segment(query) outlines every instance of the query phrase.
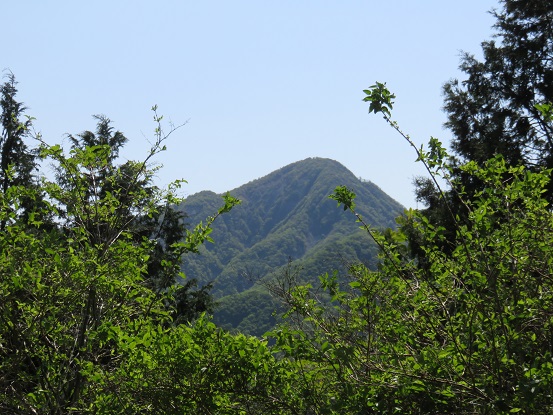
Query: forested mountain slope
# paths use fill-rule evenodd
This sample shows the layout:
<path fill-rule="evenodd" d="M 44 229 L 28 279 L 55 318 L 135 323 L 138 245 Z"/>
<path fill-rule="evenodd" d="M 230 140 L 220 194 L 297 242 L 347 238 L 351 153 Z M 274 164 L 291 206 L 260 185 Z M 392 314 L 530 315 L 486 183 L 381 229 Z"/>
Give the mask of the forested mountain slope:
<path fill-rule="evenodd" d="M 256 283 L 280 275 L 291 259 L 302 280 L 316 281 L 319 274 L 334 269 L 343 270 L 346 262 L 359 260 L 374 266 L 377 251 L 364 232 L 360 231 L 353 217 L 337 207 L 336 202 L 328 198 L 336 186 L 345 185 L 357 193 L 356 203 L 359 211 L 369 224 L 377 228 L 395 227 L 395 217 L 402 213 L 403 207 L 374 184 L 356 177 L 341 164 L 333 160 L 321 158 L 310 158 L 289 165 L 231 191 L 242 203 L 218 221 L 212 235 L 216 243 L 202 248 L 201 255 L 187 257 L 182 269 L 186 275 L 203 283 L 214 282 L 213 293 L 221 301 L 215 319 L 220 325 L 258 334 L 272 325 L 271 313 L 276 307 L 265 288 Z M 221 204 L 221 197 L 213 192 L 205 191 L 188 197 L 181 207 L 189 216 L 189 222 L 195 223 L 203 219 Z"/>

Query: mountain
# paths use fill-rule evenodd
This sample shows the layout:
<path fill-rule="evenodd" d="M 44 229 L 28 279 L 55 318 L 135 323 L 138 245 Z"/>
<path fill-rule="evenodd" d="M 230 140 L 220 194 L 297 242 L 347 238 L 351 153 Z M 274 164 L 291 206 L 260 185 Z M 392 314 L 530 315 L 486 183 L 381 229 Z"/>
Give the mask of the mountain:
<path fill-rule="evenodd" d="M 221 326 L 259 335 L 274 325 L 273 311 L 279 306 L 262 284 L 285 273 L 291 260 L 300 281 L 316 283 L 318 275 L 335 270 L 343 273 L 347 263 L 361 261 L 374 268 L 376 262 L 377 248 L 350 213 L 338 208 L 336 202 L 328 198 L 337 185 L 345 185 L 356 193 L 356 209 L 370 225 L 376 228 L 395 227 L 395 218 L 403 212 L 403 207 L 374 184 L 356 177 L 346 168 L 335 160 L 321 158 L 309 158 L 289 165 L 231 191 L 242 203 L 216 221 L 212 235 L 215 243 L 206 245 L 199 255 L 186 256 L 182 271 L 189 277 L 196 278 L 203 284 L 213 281 L 213 293 L 220 303 L 214 319 Z M 222 203 L 221 196 L 209 191 L 203 191 L 187 198 L 181 207 L 187 213 L 190 223 L 197 223 L 215 212 Z"/>

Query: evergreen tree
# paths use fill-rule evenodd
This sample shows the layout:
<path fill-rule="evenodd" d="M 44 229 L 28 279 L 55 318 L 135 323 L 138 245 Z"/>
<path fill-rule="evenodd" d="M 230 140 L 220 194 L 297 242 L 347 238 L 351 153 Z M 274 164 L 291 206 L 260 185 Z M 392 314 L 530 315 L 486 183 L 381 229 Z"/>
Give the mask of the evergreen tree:
<path fill-rule="evenodd" d="M 500 153 L 510 165 L 524 165 L 532 168 L 553 167 L 553 129 L 541 116 L 535 105 L 553 101 L 553 2 L 540 0 L 503 0 L 503 10 L 492 12 L 497 21 L 494 26 L 498 31 L 496 37 L 499 41 L 487 41 L 482 44 L 484 60 L 480 61 L 467 53 L 463 58 L 460 68 L 468 77 L 461 83 L 457 80 L 450 81 L 444 86 L 445 100 L 445 110 L 448 115 L 447 126 L 453 133 L 452 147 L 461 158 L 482 163 Z"/>
<path fill-rule="evenodd" d="M 2 129 L 0 137 L 0 191 L 4 196 L 11 186 L 36 187 L 36 178 L 34 172 L 37 166 L 36 161 L 36 155 L 28 147 L 25 140 L 29 138 L 29 130 L 31 126 L 31 118 L 22 119 L 26 108 L 23 103 L 16 101 L 17 89 L 17 83 L 13 74 L 8 72 L 5 82 L 0 87 L 0 103 L 1 111 L 0 118 Z M 23 197 L 20 204 L 18 214 L 27 215 L 35 202 L 29 198 Z M 6 219 L 0 223 L 0 229 L 4 229 L 6 225 Z"/>
<path fill-rule="evenodd" d="M 174 245 L 184 240 L 186 235 L 185 213 L 169 202 L 147 208 L 149 215 L 140 214 L 155 197 L 159 190 L 152 182 L 156 170 L 147 168 L 149 157 L 143 162 L 128 161 L 117 165 L 120 151 L 129 140 L 123 133 L 114 129 L 111 120 L 103 115 L 96 115 L 97 124 L 95 132 L 85 131 L 75 136 L 69 135 L 73 152 L 82 153 L 91 148 L 95 150 L 96 157 L 90 165 L 95 167 L 87 171 L 80 177 L 86 182 L 77 184 L 74 177 L 68 176 L 65 166 L 61 166 L 57 179 L 61 186 L 67 189 L 82 186 L 80 190 L 72 194 L 80 194 L 80 203 L 91 208 L 67 216 L 73 219 L 77 218 L 78 224 L 68 224 L 69 228 L 78 225 L 87 230 L 92 241 L 97 244 L 108 244 L 119 236 L 121 229 L 130 229 L 137 244 L 150 240 L 153 245 L 149 256 L 145 282 L 147 286 L 155 292 L 160 293 L 171 288 L 176 290 L 171 306 L 174 311 L 174 321 L 179 323 L 192 320 L 203 312 L 213 312 L 214 302 L 209 292 L 211 286 L 206 286 L 196 290 L 197 281 L 193 279 L 184 284 L 176 285 L 179 278 L 182 248 L 173 249 Z M 115 205 L 111 207 L 115 213 L 107 220 L 98 218 L 98 201 L 106 200 L 114 197 Z M 144 194 L 148 197 L 137 199 L 136 194 Z M 103 160 L 103 164 L 98 165 L 98 160 Z M 136 200 L 142 200 L 138 205 Z"/>
<path fill-rule="evenodd" d="M 450 162 L 452 190 L 441 193 L 430 179 L 418 178 L 415 182 L 417 200 L 425 204 L 424 214 L 431 222 L 447 228 L 443 248 L 447 251 L 454 247 L 456 223 L 466 223 L 468 211 L 458 195 L 470 198 L 485 188 L 481 180 L 463 171 L 460 167 L 464 162 L 474 161 L 481 165 L 498 154 L 503 156 L 508 165 L 527 167 L 530 171 L 539 171 L 544 168 L 553 168 L 553 127 L 542 116 L 536 105 L 553 101 L 553 2 L 540 0 L 501 0 L 501 9 L 491 12 L 495 18 L 496 39 L 482 43 L 483 58 L 482 62 L 467 52 L 462 58 L 460 68 L 466 75 L 465 81 L 451 80 L 444 85 L 444 109 L 447 115 L 446 127 L 454 134 L 451 143 L 455 158 Z M 409 237 L 410 247 L 414 255 L 424 263 L 418 237 L 406 223 L 404 229 Z M 553 202 L 553 183 L 549 182 L 545 195 L 547 199 Z"/>

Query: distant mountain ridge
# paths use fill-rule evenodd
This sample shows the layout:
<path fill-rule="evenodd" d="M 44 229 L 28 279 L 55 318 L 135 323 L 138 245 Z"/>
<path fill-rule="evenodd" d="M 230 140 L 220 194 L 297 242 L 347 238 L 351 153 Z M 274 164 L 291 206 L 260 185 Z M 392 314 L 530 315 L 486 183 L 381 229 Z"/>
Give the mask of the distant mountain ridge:
<path fill-rule="evenodd" d="M 344 268 L 344 261 L 361 261 L 375 265 L 377 249 L 358 225 L 351 214 L 338 207 L 336 202 L 328 198 L 337 186 L 344 185 L 356 192 L 356 209 L 371 226 L 378 228 L 395 227 L 395 218 L 403 212 L 403 207 L 371 182 L 359 179 L 339 162 L 324 158 L 309 158 L 286 166 L 229 192 L 243 202 L 216 222 L 212 236 L 216 243 L 205 245 L 200 256 L 187 256 L 183 265 L 183 273 L 204 283 L 214 281 L 213 293 L 222 303 L 214 318 L 222 326 L 256 334 L 272 325 L 270 316 L 274 303 L 262 286 L 255 284 L 255 280 L 267 280 L 282 270 L 292 258 L 302 269 L 302 280 L 313 281 L 323 272 Z M 187 198 L 181 208 L 188 214 L 190 223 L 196 223 L 214 212 L 221 204 L 221 197 L 213 192 L 203 191 Z"/>

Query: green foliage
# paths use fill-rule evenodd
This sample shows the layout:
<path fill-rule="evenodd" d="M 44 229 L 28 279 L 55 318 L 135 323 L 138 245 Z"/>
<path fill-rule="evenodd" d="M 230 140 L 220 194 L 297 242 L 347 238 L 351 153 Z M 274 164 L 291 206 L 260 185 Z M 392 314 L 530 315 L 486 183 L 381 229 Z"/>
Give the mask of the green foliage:
<path fill-rule="evenodd" d="M 103 379 L 94 405 L 98 413 L 107 414 L 133 413 L 172 414 L 194 413 L 203 414 L 298 414 L 303 405 L 292 388 L 294 375 L 284 362 L 276 361 L 266 342 L 242 335 L 231 335 L 219 329 L 213 323 L 201 318 L 191 326 L 182 325 L 170 330 L 162 330 L 158 328 L 143 330 L 142 336 L 128 338 L 119 332 L 121 350 L 129 354 L 129 358 L 113 373 L 107 376 L 102 372 L 92 372 L 91 376 Z M 113 385 L 120 387 L 120 394 L 114 394 Z"/>
<path fill-rule="evenodd" d="M 218 300 L 216 310 L 213 321 L 218 326 L 227 330 L 255 336 L 261 337 L 268 331 L 273 328 L 276 322 L 274 314 L 282 308 L 265 287 L 257 284 L 256 286 L 237 294 L 224 297 Z"/>
<path fill-rule="evenodd" d="M 396 98 L 395 95 L 388 90 L 385 83 L 376 82 L 375 84 L 369 87 L 369 89 L 363 91 L 367 96 L 362 100 L 366 102 L 370 102 L 369 112 L 381 113 L 385 116 L 390 116 L 393 108 L 394 99 Z"/>
<path fill-rule="evenodd" d="M 0 190 L 3 195 L 7 193 L 9 188 L 13 186 L 20 186 L 37 189 L 36 166 L 36 153 L 29 148 L 27 142 L 30 137 L 30 131 L 32 127 L 32 118 L 27 116 L 23 119 L 26 108 L 23 103 L 16 101 L 17 89 L 17 83 L 13 74 L 9 73 L 5 75 L 6 80 L 0 87 L 0 105 L 1 109 L 0 120 L 1 127 L 0 142 Z M 39 203 L 38 194 L 34 197 L 20 197 L 16 217 L 25 217 L 32 206 Z M 0 229 L 5 230 L 7 218 L 0 223 Z"/>
<path fill-rule="evenodd" d="M 553 129 L 542 109 L 547 108 L 547 103 L 553 101 L 553 66 L 551 62 L 553 29 L 551 25 L 553 10 L 552 2 L 537 0 L 526 1 L 500 0 L 501 7 L 491 13 L 496 18 L 494 40 L 482 42 L 483 59 L 479 60 L 469 53 L 463 54 L 460 67 L 465 76 L 463 80 L 453 79 L 444 85 L 444 108 L 447 114 L 446 127 L 454 134 L 451 143 L 454 154 L 460 159 L 450 163 L 450 190 L 444 193 L 431 180 L 418 178 L 415 182 L 417 199 L 426 205 L 426 215 L 435 225 L 444 227 L 448 230 L 447 241 L 454 241 L 456 223 L 451 219 L 457 217 L 464 222 L 469 213 L 462 201 L 475 196 L 485 186 L 481 181 L 458 168 L 459 164 L 471 161 L 481 164 L 500 153 L 509 165 L 522 165 L 533 171 L 553 168 Z M 420 249 L 416 245 L 417 235 L 410 235 L 410 242 L 415 258 L 421 255 Z M 550 183 L 545 194 L 549 201 L 553 200 L 553 184 Z M 447 250 L 453 248 L 449 246 L 446 242 L 443 247 Z"/>
<path fill-rule="evenodd" d="M 510 413 L 549 414 L 553 409 L 552 385 L 553 377 L 553 283 L 553 216 L 545 197 L 552 170 L 535 172 L 521 166 L 509 166 L 503 157 L 497 156 L 481 165 L 471 162 L 458 166 L 466 175 L 482 183 L 482 190 L 470 198 L 461 199 L 469 213 L 465 222 L 454 218 L 456 238 L 450 252 L 442 249 L 447 230 L 434 224 L 420 211 L 409 211 L 402 221 L 420 238 L 419 246 L 428 261 L 423 266 L 411 257 L 406 247 L 407 235 L 401 231 L 380 233 L 367 226 L 353 204 L 355 193 L 340 186 L 331 197 L 347 208 L 381 248 L 381 262 L 376 272 L 360 265 L 350 267 L 350 282 L 339 280 L 336 276 L 322 275 L 319 289 L 291 281 L 279 294 L 287 302 L 289 323 L 274 331 L 276 347 L 303 375 L 297 389 L 303 392 L 312 413 L 440 414 L 505 414 Z M 449 156 L 435 140 L 430 152 L 420 151 L 419 158 L 432 173 L 436 166 L 447 172 Z"/>
<path fill-rule="evenodd" d="M 0 412 L 5 413 L 62 414 L 69 413 L 103 413 L 100 408 L 106 408 L 105 413 L 126 413 L 126 404 L 135 398 L 128 385 L 140 385 L 150 401 L 144 407 L 154 407 L 160 395 L 154 383 L 146 384 L 141 381 L 147 378 L 148 355 L 140 353 L 144 347 L 154 356 L 162 349 L 152 350 L 152 338 L 162 337 L 167 341 L 175 339 L 164 337 L 175 324 L 174 310 L 183 305 L 187 306 L 180 317 L 200 313 L 212 304 L 206 288 L 191 293 L 188 289 L 193 283 L 176 290 L 156 290 L 148 283 L 152 255 L 156 255 L 156 239 L 143 233 L 144 218 L 156 218 L 157 225 L 163 227 L 163 208 L 178 201 L 174 186 L 164 191 L 150 184 L 153 174 L 146 162 L 164 148 L 162 143 L 168 135 L 159 135 L 145 162 L 130 162 L 115 167 L 113 152 L 118 150 L 117 143 L 96 142 L 112 136 L 107 119 L 101 119 L 97 134 L 84 134 L 89 142 L 75 141 L 69 156 L 58 146 L 41 145 L 40 156 L 57 164 L 57 181 L 43 180 L 41 194 L 34 188 L 10 185 L 3 195 L 0 207 L 0 220 L 7 225 L 0 235 Z M 180 254 L 195 251 L 206 239 L 216 215 L 228 212 L 238 201 L 228 195 L 218 213 L 195 231 L 189 231 L 184 241 L 170 241 L 170 255 L 165 255 L 159 264 L 166 270 L 179 270 Z M 23 200 L 41 200 L 23 217 L 16 214 Z M 45 225 L 39 218 L 50 215 L 55 226 Z M 190 329 L 173 329 L 184 336 L 191 336 Z"/>
<path fill-rule="evenodd" d="M 134 331 L 130 326 L 131 320 L 135 324 L 153 318 L 162 320 L 168 318 L 160 298 L 141 284 L 147 261 L 147 248 L 133 243 L 126 231 L 106 245 L 93 244 L 83 228 L 74 229 L 71 235 L 65 236 L 54 230 L 41 232 L 40 225 L 31 234 L 16 224 L 9 226 L 1 238 L 0 277 L 2 300 L 0 305 L 1 331 L 0 408 L 7 413 L 66 413 L 73 407 L 80 408 L 91 399 L 90 381 L 82 372 L 84 367 L 97 364 L 109 372 L 124 358 L 109 337 L 109 332 L 118 328 L 133 336 Z"/>
<path fill-rule="evenodd" d="M 335 191 L 329 198 L 336 200 L 340 206 L 340 204 L 344 204 L 344 210 L 352 209 L 352 211 L 355 207 L 354 199 L 356 196 L 354 192 L 345 186 L 338 186 Z"/>
<path fill-rule="evenodd" d="M 472 160 L 480 165 L 499 154 L 503 156 L 507 164 L 514 166 L 521 165 L 535 172 L 553 168 L 553 157 L 552 146 L 553 132 L 552 123 L 547 121 L 548 104 L 553 100 L 553 68 L 551 59 L 553 30 L 551 23 L 553 16 L 552 2 L 537 0 L 526 1 L 500 0 L 500 6 L 491 13 L 496 18 L 494 40 L 482 42 L 482 60 L 468 53 L 463 54 L 460 67 L 465 79 L 453 79 L 444 85 L 444 109 L 447 115 L 446 127 L 453 133 L 451 144 L 455 158 L 450 156 L 446 164 L 448 170 L 442 172 L 449 189 L 444 190 L 432 176 L 416 178 L 414 182 L 417 201 L 425 206 L 425 215 L 434 226 L 446 228 L 441 245 L 445 252 L 451 253 L 461 241 L 456 240 L 456 228 L 462 224 L 468 227 L 470 211 L 466 205 L 466 201 L 478 195 L 486 186 L 480 179 L 464 171 L 460 166 Z M 425 258 L 420 236 L 407 222 L 404 226 L 412 259 L 425 267 L 430 261 Z M 545 196 L 549 201 L 553 201 L 553 183 L 549 182 Z M 432 158 L 426 158 L 427 167 L 432 167 Z"/>
<path fill-rule="evenodd" d="M 550 102 L 546 102 L 548 103 L 535 104 L 535 108 L 539 111 L 542 117 L 546 122 L 550 122 L 553 121 L 553 104 Z"/>
<path fill-rule="evenodd" d="M 534 105 L 553 101 L 553 65 L 550 58 L 553 52 L 551 41 L 553 30 L 551 23 L 553 16 L 553 5 L 549 1 L 533 0 L 525 1 L 501 0 L 501 9 L 493 12 L 495 18 L 496 40 L 482 42 L 483 61 L 479 61 L 469 53 L 463 56 L 460 68 L 467 77 L 461 82 L 454 80 L 444 85 L 445 109 L 448 115 L 447 127 L 453 132 L 452 146 L 457 154 L 467 160 L 473 160 L 481 163 L 501 153 L 510 165 L 522 164 L 529 168 L 552 168 L 553 155 L 551 145 L 553 130 L 549 124 L 540 122 L 540 114 Z"/>
<path fill-rule="evenodd" d="M 158 124 L 155 131 L 156 141 L 145 160 L 140 162 L 128 161 L 122 164 L 117 164 L 120 151 L 128 139 L 119 131 L 114 130 L 108 117 L 95 115 L 97 122 L 96 133 L 86 131 L 76 136 L 71 136 L 71 157 L 65 156 L 60 148 L 43 145 L 41 156 L 53 158 L 56 162 L 57 179 L 55 184 L 48 184 L 49 192 L 58 198 L 56 209 L 64 220 L 63 226 L 67 229 L 84 228 L 94 244 L 107 245 L 125 229 L 132 233 L 136 244 L 147 240 L 151 245 L 145 277 L 145 282 L 150 289 L 160 293 L 172 288 L 176 290 L 171 303 L 175 322 L 184 322 L 206 311 L 212 311 L 213 302 L 208 293 L 210 286 L 206 285 L 196 292 L 190 291 L 198 285 L 194 279 L 176 287 L 176 282 L 181 276 L 180 267 L 182 254 L 197 252 L 200 245 L 210 240 L 211 226 L 218 216 L 229 211 L 239 201 L 229 195 L 224 195 L 224 203 L 215 216 L 209 216 L 205 224 L 201 222 L 192 230 L 186 229 L 184 221 L 186 216 L 184 212 L 175 208 L 182 200 L 175 195 L 183 181 L 176 181 L 164 192 L 152 183 L 156 170 L 147 167 L 150 159 L 165 148 L 163 143 L 174 130 L 164 135 L 160 124 L 162 117 L 158 116 L 154 109 L 154 121 Z"/>

